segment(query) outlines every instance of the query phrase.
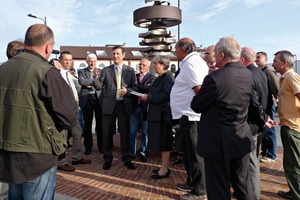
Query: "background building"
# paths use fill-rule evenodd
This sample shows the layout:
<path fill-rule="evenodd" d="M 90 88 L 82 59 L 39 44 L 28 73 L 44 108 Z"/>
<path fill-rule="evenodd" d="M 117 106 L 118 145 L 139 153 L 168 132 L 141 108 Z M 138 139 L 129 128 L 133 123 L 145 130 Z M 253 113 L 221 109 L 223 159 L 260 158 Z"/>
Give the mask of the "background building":
<path fill-rule="evenodd" d="M 111 55 L 112 47 L 116 45 L 108 45 L 104 46 L 61 46 L 60 48 L 60 52 L 63 51 L 69 51 L 72 53 L 73 57 L 73 66 L 76 70 L 81 69 L 87 67 L 86 58 L 87 54 L 92 53 L 96 54 L 97 56 L 97 67 L 102 69 L 103 68 L 112 64 L 113 62 L 111 58 Z M 123 45 L 126 55 L 124 59 L 124 64 L 134 68 L 138 73 L 139 69 L 138 65 L 140 60 L 144 57 L 146 57 L 146 53 L 140 52 L 138 47 L 124 47 Z M 172 52 L 168 52 L 171 60 L 170 68 L 171 72 L 175 73 L 175 72 L 178 68 L 178 62 L 176 57 Z M 199 53 L 204 51 L 205 50 L 199 48 L 198 51 Z"/>

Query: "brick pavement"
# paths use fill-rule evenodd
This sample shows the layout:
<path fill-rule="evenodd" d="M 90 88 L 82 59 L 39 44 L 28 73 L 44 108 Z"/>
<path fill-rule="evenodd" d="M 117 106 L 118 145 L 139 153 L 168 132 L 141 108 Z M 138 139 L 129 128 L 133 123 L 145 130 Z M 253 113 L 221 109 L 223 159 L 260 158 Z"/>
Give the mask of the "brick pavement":
<path fill-rule="evenodd" d="M 93 154 L 84 157 L 92 160 L 92 164 L 82 165 L 76 165 L 76 171 L 72 172 L 67 172 L 57 171 L 57 180 L 56 195 L 55 199 L 60 200 L 73 200 L 80 199 L 87 200 L 108 199 L 125 200 L 130 199 L 134 200 L 177 199 L 184 193 L 176 190 L 175 187 L 176 183 L 183 182 L 185 181 L 186 174 L 182 164 L 171 165 L 171 174 L 169 178 L 154 180 L 151 179 L 152 169 L 157 168 L 160 161 L 158 154 L 151 153 L 147 163 L 141 163 L 137 157 L 133 162 L 137 168 L 135 171 L 129 170 L 124 165 L 120 158 L 120 152 L 117 144 L 119 143 L 119 133 L 114 136 L 115 145 L 114 158 L 110 170 L 106 171 L 102 169 L 103 162 L 102 155 L 96 149 L 94 144 Z M 277 195 L 277 191 L 288 188 L 284 175 L 282 164 L 282 147 L 278 147 L 278 157 L 275 163 L 265 164 L 261 163 L 261 200 L 277 200 L 284 199 Z"/>

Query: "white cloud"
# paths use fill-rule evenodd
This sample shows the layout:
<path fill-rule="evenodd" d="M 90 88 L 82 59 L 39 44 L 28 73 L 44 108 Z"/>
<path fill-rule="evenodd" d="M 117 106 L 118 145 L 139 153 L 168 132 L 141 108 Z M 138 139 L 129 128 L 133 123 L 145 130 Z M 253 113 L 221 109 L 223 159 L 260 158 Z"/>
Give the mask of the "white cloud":
<path fill-rule="evenodd" d="M 247 8 L 251 8 L 255 6 L 257 6 L 261 4 L 264 4 L 269 3 L 275 0 L 244 0 L 244 4 L 245 4 Z"/>

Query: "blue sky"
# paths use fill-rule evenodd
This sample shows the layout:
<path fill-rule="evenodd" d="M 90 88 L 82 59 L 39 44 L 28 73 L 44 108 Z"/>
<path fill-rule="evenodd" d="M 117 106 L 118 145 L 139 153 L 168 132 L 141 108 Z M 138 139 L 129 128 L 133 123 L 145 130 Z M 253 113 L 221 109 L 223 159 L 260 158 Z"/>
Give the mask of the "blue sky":
<path fill-rule="evenodd" d="M 138 38 L 138 34 L 148 31 L 146 29 L 133 26 L 133 11 L 141 7 L 152 6 L 153 3 L 145 3 L 145 0 L 62 0 L 2 0 L 0 10 L 0 63 L 6 60 L 5 52 L 7 43 L 12 40 L 19 39 L 24 39 L 25 32 L 28 27 L 35 23 L 43 23 L 42 20 L 26 17 L 30 13 L 42 18 L 47 17 L 47 25 L 51 27 L 55 34 L 55 49 L 59 49 L 60 46 L 72 45 L 73 46 L 102 46 L 108 44 L 122 44 L 124 41 L 128 47 L 137 47 L 142 38 Z M 191 37 L 198 46 L 206 47 L 217 42 L 221 37 L 228 36 L 232 36 L 238 40 L 241 46 L 247 46 L 251 47 L 256 51 L 266 51 L 269 55 L 269 62 L 272 62 L 274 53 L 279 50 L 285 49 L 290 51 L 300 59 L 300 28 L 299 24 L 300 16 L 300 0 L 185 0 L 181 0 L 180 5 L 182 12 L 182 22 L 180 26 L 180 37 Z M 171 6 L 178 6 L 178 0 L 171 0 Z M 177 27 L 168 29 L 177 33 Z"/>

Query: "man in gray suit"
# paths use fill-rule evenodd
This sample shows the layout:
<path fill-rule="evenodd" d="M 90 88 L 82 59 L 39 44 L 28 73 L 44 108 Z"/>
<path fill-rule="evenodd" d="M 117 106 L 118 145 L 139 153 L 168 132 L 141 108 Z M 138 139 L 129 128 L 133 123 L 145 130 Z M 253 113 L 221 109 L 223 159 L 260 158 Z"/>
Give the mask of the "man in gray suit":
<path fill-rule="evenodd" d="M 86 61 L 89 67 L 78 71 L 78 80 L 81 87 L 80 95 L 79 100 L 79 104 L 83 112 L 84 128 L 84 138 L 85 154 L 87 155 L 91 154 L 92 148 L 93 147 L 92 128 L 93 115 L 95 114 L 96 125 L 97 141 L 97 145 L 100 152 L 102 152 L 102 127 L 101 110 L 101 106 L 99 102 L 99 88 L 96 88 L 95 82 L 98 78 L 98 69 L 96 68 L 97 60 L 97 56 L 92 53 L 87 55 Z"/>
<path fill-rule="evenodd" d="M 102 117 L 104 126 L 103 127 L 103 146 L 104 162 L 103 169 L 107 170 L 111 167 L 111 163 L 113 158 L 113 132 L 116 122 L 116 118 L 118 118 L 118 128 L 120 133 L 121 141 L 121 148 L 122 160 L 129 170 L 130 169 L 134 171 L 135 167 L 131 161 L 131 158 L 129 154 L 130 145 L 129 138 L 129 120 L 130 114 L 134 112 L 132 98 L 129 91 L 137 90 L 137 83 L 135 74 L 134 69 L 122 63 L 125 56 L 124 49 L 120 46 L 116 46 L 112 48 L 112 57 L 114 64 L 111 65 L 103 69 L 99 79 L 101 88 L 104 93 L 103 98 Z"/>

